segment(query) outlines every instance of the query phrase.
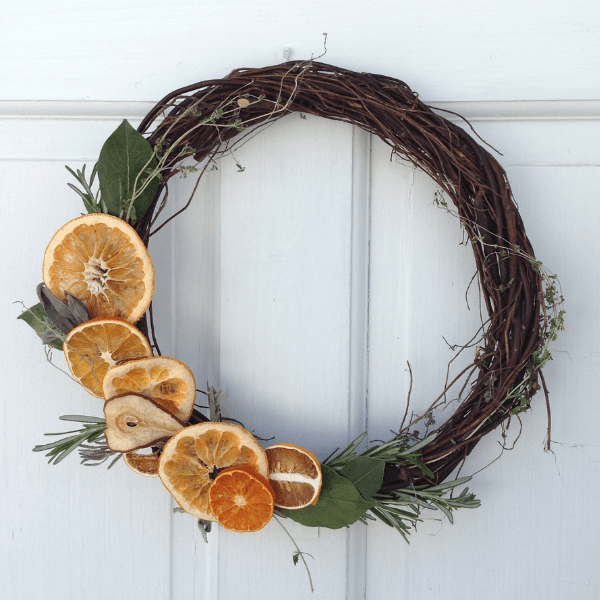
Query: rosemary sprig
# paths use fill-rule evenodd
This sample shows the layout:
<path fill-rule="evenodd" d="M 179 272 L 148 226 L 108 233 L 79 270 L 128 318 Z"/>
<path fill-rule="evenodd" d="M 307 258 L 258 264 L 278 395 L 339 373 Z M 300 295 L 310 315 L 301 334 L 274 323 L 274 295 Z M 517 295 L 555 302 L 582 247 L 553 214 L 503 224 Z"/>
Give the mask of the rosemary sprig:
<path fill-rule="evenodd" d="M 476 508 L 480 506 L 480 502 L 473 493 L 468 493 L 468 487 L 463 489 L 457 497 L 445 496 L 447 492 L 471 480 L 471 476 L 457 479 L 434 486 L 417 486 L 382 494 L 376 494 L 373 498 L 378 504 L 370 511 L 381 520 L 398 531 L 407 542 L 410 531 L 421 519 L 421 509 L 440 510 L 446 516 L 451 524 L 453 523 L 453 511 L 460 508 Z"/>
<path fill-rule="evenodd" d="M 105 437 L 97 438 L 92 444 L 80 444 L 79 449 L 79 453 L 81 460 L 81 464 L 87 466 L 98 466 L 106 462 L 109 458 L 114 457 L 106 469 L 110 469 L 122 456 L 122 453 L 114 452 L 108 448 Z"/>
<path fill-rule="evenodd" d="M 70 183 L 66 184 L 81 196 L 85 207 L 88 213 L 104 212 L 108 212 L 106 207 L 100 197 L 100 189 L 95 194 L 91 189 L 94 183 L 95 178 L 97 174 L 98 167 L 97 163 L 93 168 L 90 176 L 89 183 L 86 179 L 85 173 L 86 165 L 83 165 L 82 170 L 77 169 L 76 172 L 66 165 L 66 168 L 81 186 L 83 190 Z"/>
<path fill-rule="evenodd" d="M 106 427 L 104 419 L 89 416 L 75 415 L 66 415 L 59 417 L 61 420 L 82 423 L 84 428 L 65 432 L 55 433 L 46 433 L 45 436 L 68 436 L 51 443 L 43 445 L 36 445 L 33 449 L 34 452 L 48 451 L 46 455 L 49 459 L 49 464 L 58 464 L 63 460 L 72 452 L 83 444 L 92 444 L 100 438 L 104 436 L 104 431 Z"/>
<path fill-rule="evenodd" d="M 422 509 L 439 510 L 453 523 L 453 511 L 459 508 L 477 508 L 481 502 L 468 492 L 468 488 L 463 489 L 457 497 L 448 496 L 447 493 L 469 481 L 472 477 L 463 477 L 436 485 L 413 486 L 384 493 L 376 492 L 369 500 L 375 503 L 360 520 L 366 524 L 370 521 L 378 519 L 399 532 L 407 542 L 409 533 L 421 519 Z M 421 451 L 436 438 L 436 434 L 432 434 L 414 443 L 414 438 L 408 434 L 398 436 L 387 442 L 372 447 L 357 456 L 356 450 L 367 434 L 363 433 L 340 452 L 327 458 L 323 463 L 339 472 L 349 463 L 358 457 L 377 459 L 391 465 L 415 465 L 426 475 L 433 477 L 431 471 L 421 459 Z"/>

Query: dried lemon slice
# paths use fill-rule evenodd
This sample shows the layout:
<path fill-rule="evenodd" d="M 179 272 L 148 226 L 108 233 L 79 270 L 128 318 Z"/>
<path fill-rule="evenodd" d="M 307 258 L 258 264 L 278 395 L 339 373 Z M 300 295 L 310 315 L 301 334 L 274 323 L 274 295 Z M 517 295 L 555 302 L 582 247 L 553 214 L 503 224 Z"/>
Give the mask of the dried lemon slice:
<path fill-rule="evenodd" d="M 43 264 L 43 280 L 52 293 L 61 300 L 65 300 L 65 292 L 85 303 L 91 316 L 118 317 L 133 323 L 137 322 L 149 307 L 154 291 L 154 268 L 146 247 L 134 229 L 122 219 L 102 213 L 93 213 L 69 221 L 56 232 L 46 249 Z"/>
<path fill-rule="evenodd" d="M 103 381 L 103 391 L 105 399 L 128 393 L 137 393 L 151 398 L 158 404 L 182 421 L 187 422 L 191 415 L 196 396 L 196 385 L 194 377 L 190 369 L 183 363 L 173 358 L 159 356 L 130 361 L 116 366 L 109 369 Z"/>
<path fill-rule="evenodd" d="M 275 506 L 291 510 L 300 509 L 316 503 L 320 493 L 322 482 L 322 474 L 319 460 L 309 450 L 293 444 L 277 444 L 265 449 L 269 464 L 269 481 L 275 493 Z"/>
<path fill-rule="evenodd" d="M 237 425 L 215 422 L 208 422 L 187 427 L 174 436 L 166 443 L 160 456 L 158 473 L 161 480 L 183 510 L 200 519 L 216 520 L 209 505 L 209 491 L 213 481 L 220 472 L 227 467 L 245 465 L 250 467 L 264 477 L 268 478 L 268 465 L 265 453 L 251 433 Z"/>

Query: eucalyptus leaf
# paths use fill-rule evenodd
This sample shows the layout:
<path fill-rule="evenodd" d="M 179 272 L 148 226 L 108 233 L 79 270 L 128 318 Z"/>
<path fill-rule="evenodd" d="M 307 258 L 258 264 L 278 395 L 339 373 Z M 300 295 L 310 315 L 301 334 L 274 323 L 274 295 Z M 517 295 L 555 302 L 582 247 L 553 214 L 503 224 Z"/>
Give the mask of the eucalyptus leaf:
<path fill-rule="evenodd" d="M 47 334 L 53 332 L 47 324 L 47 315 L 41 303 L 39 303 L 29 308 L 28 308 L 20 315 L 17 318 L 22 320 L 32 327 L 43 342 L 55 349 L 62 350 L 62 341 L 55 335 L 52 336 L 56 339 L 52 340 Z"/>
<path fill-rule="evenodd" d="M 339 473 L 351 481 L 365 500 L 370 500 L 374 494 L 378 492 L 381 487 L 384 473 L 385 461 L 369 457 L 359 456 L 347 462 Z"/>
<path fill-rule="evenodd" d="M 323 479 L 321 493 L 316 504 L 300 510 L 280 510 L 281 514 L 305 526 L 330 528 L 337 529 L 350 525 L 360 519 L 375 503 L 365 501 L 351 481 L 335 472 L 336 471 L 324 465 L 322 467 Z"/>
<path fill-rule="evenodd" d="M 101 150 L 97 166 L 102 200 L 107 210 L 111 214 L 133 222 L 131 207 L 137 220 L 141 219 L 146 213 L 156 194 L 159 184 L 158 174 L 154 175 L 145 188 L 141 191 L 149 176 L 157 167 L 157 161 L 153 154 L 152 148 L 145 138 L 130 125 L 125 119 L 105 142 Z"/>

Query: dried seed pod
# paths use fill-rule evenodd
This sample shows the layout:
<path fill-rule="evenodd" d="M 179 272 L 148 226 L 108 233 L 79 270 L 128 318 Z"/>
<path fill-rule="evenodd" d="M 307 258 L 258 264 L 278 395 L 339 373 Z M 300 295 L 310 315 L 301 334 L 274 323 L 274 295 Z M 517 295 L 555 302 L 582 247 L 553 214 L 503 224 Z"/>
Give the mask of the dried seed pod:
<path fill-rule="evenodd" d="M 111 399 L 105 403 L 104 411 L 106 422 L 105 435 L 108 447 L 112 450 L 118 452 L 126 452 L 153 445 L 159 440 L 171 437 L 183 428 L 183 424 L 176 418 L 150 399 L 136 394 L 129 394 Z"/>

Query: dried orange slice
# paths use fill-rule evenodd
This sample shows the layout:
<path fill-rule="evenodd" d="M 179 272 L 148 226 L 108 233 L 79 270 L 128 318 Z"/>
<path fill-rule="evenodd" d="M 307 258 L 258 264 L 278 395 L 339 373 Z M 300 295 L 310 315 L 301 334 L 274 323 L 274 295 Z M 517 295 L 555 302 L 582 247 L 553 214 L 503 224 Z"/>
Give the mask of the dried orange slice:
<path fill-rule="evenodd" d="M 118 363 L 144 357 L 150 357 L 152 353 L 150 345 L 144 335 L 136 328 L 124 320 L 112 318 L 97 318 L 86 322 L 72 329 L 66 337 L 63 346 L 63 351 L 69 368 L 75 379 L 81 383 L 92 395 L 103 398 L 102 383 L 108 369 Z"/>
<path fill-rule="evenodd" d="M 69 221 L 56 232 L 46 249 L 43 264 L 43 280 L 47 287 L 58 299 L 65 300 L 65 292 L 82 301 L 87 307 L 91 317 L 101 316 L 122 318 L 132 323 L 137 322 L 149 307 L 154 290 L 154 268 L 146 247 L 133 228 L 123 220 L 113 216 L 100 213 L 93 213 Z"/>
<path fill-rule="evenodd" d="M 149 397 L 162 407 L 183 422 L 187 422 L 191 415 L 196 396 L 196 383 L 192 372 L 185 364 L 173 358 L 158 356 L 131 361 L 110 368 L 103 381 L 103 393 L 106 400 L 118 395 L 130 393 L 140 394 Z"/>
<path fill-rule="evenodd" d="M 245 466 L 238 466 L 226 469 L 217 476 L 209 491 L 209 501 L 210 507 L 217 521 L 227 529 L 237 532 L 251 532 L 261 530 L 273 516 L 275 495 L 267 479 L 249 467 Z"/>
<path fill-rule="evenodd" d="M 153 452 L 150 454 L 145 454 L 135 451 L 130 451 L 132 452 L 123 453 L 123 459 L 126 465 L 135 472 L 146 477 L 158 477 L 158 466 L 159 456 L 158 452 Z"/>
<path fill-rule="evenodd" d="M 165 445 L 159 460 L 158 476 L 183 510 L 200 519 L 216 520 L 209 505 L 209 490 L 216 476 L 226 467 L 245 465 L 250 467 L 266 478 L 268 474 L 268 465 L 265 453 L 251 433 L 237 425 L 215 422 L 208 422 L 187 427 L 171 438 Z"/>
<path fill-rule="evenodd" d="M 275 506 L 291 510 L 300 509 L 316 503 L 320 493 L 322 482 L 322 474 L 319 460 L 308 450 L 299 446 L 291 444 L 277 444 L 265 449 L 269 464 L 269 481 L 275 493 Z"/>

